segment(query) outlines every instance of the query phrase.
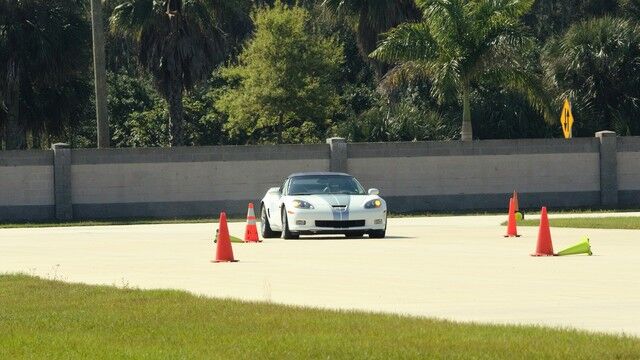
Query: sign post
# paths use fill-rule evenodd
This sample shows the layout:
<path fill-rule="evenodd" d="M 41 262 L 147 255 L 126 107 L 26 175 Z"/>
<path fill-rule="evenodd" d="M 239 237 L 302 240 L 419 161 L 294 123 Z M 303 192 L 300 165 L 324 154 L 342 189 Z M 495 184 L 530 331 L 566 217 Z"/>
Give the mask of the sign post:
<path fill-rule="evenodd" d="M 574 121 L 569 100 L 565 99 L 564 105 L 562 111 L 560 120 L 562 127 L 563 133 L 566 140 L 572 138 L 572 128 Z"/>

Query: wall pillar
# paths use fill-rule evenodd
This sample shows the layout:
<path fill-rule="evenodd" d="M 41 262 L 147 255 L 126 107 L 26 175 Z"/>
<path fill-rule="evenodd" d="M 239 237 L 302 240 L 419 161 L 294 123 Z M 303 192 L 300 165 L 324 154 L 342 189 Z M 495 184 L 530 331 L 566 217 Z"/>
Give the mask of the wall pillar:
<path fill-rule="evenodd" d="M 64 221 L 65 220 L 73 220 L 73 215 L 71 189 L 71 150 L 69 144 L 59 143 L 51 145 L 54 153 L 54 188 L 55 212 L 56 220 Z"/>
<path fill-rule="evenodd" d="M 347 143 L 345 139 L 337 137 L 326 139 L 326 143 L 330 145 L 330 171 L 335 172 L 347 172 Z"/>
<path fill-rule="evenodd" d="M 618 206 L 618 192 L 617 169 L 617 136 L 615 132 L 611 131 L 600 131 L 595 134 L 600 143 L 600 179 L 601 205 L 604 207 L 608 207 L 612 208 Z"/>

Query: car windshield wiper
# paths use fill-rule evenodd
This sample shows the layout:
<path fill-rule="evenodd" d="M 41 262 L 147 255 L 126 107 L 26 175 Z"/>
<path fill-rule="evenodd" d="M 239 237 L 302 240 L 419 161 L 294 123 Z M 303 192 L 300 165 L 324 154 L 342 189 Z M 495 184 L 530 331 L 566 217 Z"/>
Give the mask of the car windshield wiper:
<path fill-rule="evenodd" d="M 289 194 L 292 196 L 299 196 L 310 195 L 314 195 L 310 193 L 295 193 L 293 194 Z"/>

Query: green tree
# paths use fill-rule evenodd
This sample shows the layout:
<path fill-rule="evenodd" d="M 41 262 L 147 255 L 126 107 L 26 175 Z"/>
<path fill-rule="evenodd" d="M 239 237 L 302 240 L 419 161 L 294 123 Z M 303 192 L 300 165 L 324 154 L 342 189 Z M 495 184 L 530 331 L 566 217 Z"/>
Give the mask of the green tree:
<path fill-rule="evenodd" d="M 576 122 L 574 129 L 578 135 L 592 136 L 595 131 L 612 129 L 621 134 L 640 135 L 640 75 L 640 26 L 632 21 L 610 17 L 605 17 L 574 24 L 563 36 L 552 38 L 545 46 L 542 59 L 548 81 L 557 92 L 556 106 L 559 110 L 563 100 L 568 97 L 572 102 Z"/>
<path fill-rule="evenodd" d="M 640 0 L 621 0 L 620 9 L 620 16 L 627 16 L 631 19 L 636 19 L 640 18 Z"/>
<path fill-rule="evenodd" d="M 217 103 L 217 108 L 230 117 L 226 128 L 232 138 L 242 142 L 288 143 L 319 142 L 330 125 L 332 116 L 338 104 L 336 81 L 343 58 L 342 48 L 335 40 L 312 33 L 306 26 L 309 20 L 309 12 L 299 7 L 289 7 L 277 2 L 273 8 L 262 8 L 256 11 L 253 17 L 256 30 L 240 55 L 238 64 L 222 69 L 222 74 L 230 86 Z"/>
<path fill-rule="evenodd" d="M 156 147 L 169 145 L 168 114 L 166 102 L 154 88 L 151 79 L 142 75 L 136 77 L 128 75 L 125 71 L 118 73 L 109 73 L 109 104 L 111 124 L 113 131 L 113 142 L 116 147 Z M 216 145 L 223 143 L 222 130 L 224 117 L 219 114 L 213 107 L 220 83 L 210 83 L 212 80 L 189 92 L 183 99 L 185 115 L 185 125 L 184 130 L 186 143 L 197 145 Z M 93 138 L 91 134 L 86 134 L 85 138 Z M 91 127 L 82 130 L 96 130 Z M 85 145 L 79 141 L 77 145 Z"/>
<path fill-rule="evenodd" d="M 545 110 L 544 94 L 527 57 L 535 47 L 535 42 L 519 19 L 532 8 L 533 0 L 420 0 L 416 2 L 424 13 L 422 22 L 402 24 L 387 33 L 377 49 L 372 53 L 373 57 L 386 61 L 399 63 L 396 72 L 397 76 L 422 76 L 432 80 L 433 95 L 442 100 L 455 95 L 463 101 L 463 117 L 461 133 L 461 140 L 472 140 L 473 136 L 470 99 L 473 86 L 479 82 L 488 79 L 525 93 L 541 110 Z"/>
<path fill-rule="evenodd" d="M 0 120 L 2 120 L 4 139 L 6 150 L 27 148 L 27 133 L 31 133 L 35 139 L 45 137 L 62 135 L 65 129 L 76 117 L 88 100 L 84 94 L 88 91 L 85 81 L 89 63 L 89 25 L 85 17 L 86 5 L 84 1 L 76 0 L 26 0 L 22 1 L 0 0 Z M 35 140 L 36 145 L 40 142 Z"/>
<path fill-rule="evenodd" d="M 350 106 L 351 116 L 337 124 L 337 134 L 353 142 L 405 141 L 450 140 L 455 137 L 455 128 L 448 117 L 452 116 L 449 112 L 442 111 L 432 104 L 422 101 L 425 97 L 422 93 L 429 90 L 418 87 L 411 87 L 403 91 L 397 100 L 391 101 L 388 96 L 366 88 L 358 87 L 359 88 L 346 89 L 343 97 Z"/>
<path fill-rule="evenodd" d="M 601 16 L 614 13 L 622 10 L 620 6 L 622 2 L 629 1 L 633 2 L 638 0 L 564 0 L 560 1 L 556 0 L 536 0 L 531 11 L 524 16 L 524 21 L 532 30 L 535 36 L 540 40 L 546 40 L 548 37 L 564 33 L 573 23 L 585 20 L 589 18 Z"/>
<path fill-rule="evenodd" d="M 210 75 L 214 66 L 223 59 L 226 51 L 224 34 L 227 29 L 231 35 L 245 33 L 249 27 L 247 15 L 249 2 L 242 0 L 194 0 L 190 1 L 174 0 L 119 0 L 110 19 L 112 31 L 133 39 L 138 47 L 138 60 L 152 75 L 158 90 L 168 103 L 169 113 L 170 143 L 174 146 L 185 145 L 184 126 L 183 91 L 191 89 Z"/>
<path fill-rule="evenodd" d="M 358 47 L 365 59 L 372 60 L 368 55 L 375 49 L 380 35 L 381 34 L 402 23 L 408 21 L 416 21 L 420 19 L 420 13 L 413 0 L 324 0 L 323 4 L 339 13 L 344 13 L 353 17 L 356 25 L 357 42 Z M 380 79 L 389 68 L 384 64 L 379 62 L 374 62 L 373 65 L 377 75 Z"/>
<path fill-rule="evenodd" d="M 472 118 L 482 120 L 474 124 L 474 137 L 481 139 L 506 139 L 529 138 L 548 138 L 556 136 L 562 136 L 557 116 L 547 122 L 542 114 L 533 107 L 522 94 L 503 87 L 498 83 L 487 81 L 476 86 L 472 94 L 471 104 L 473 105 Z M 551 115 L 559 115 L 557 112 Z M 549 101 L 552 102 L 551 95 Z"/>

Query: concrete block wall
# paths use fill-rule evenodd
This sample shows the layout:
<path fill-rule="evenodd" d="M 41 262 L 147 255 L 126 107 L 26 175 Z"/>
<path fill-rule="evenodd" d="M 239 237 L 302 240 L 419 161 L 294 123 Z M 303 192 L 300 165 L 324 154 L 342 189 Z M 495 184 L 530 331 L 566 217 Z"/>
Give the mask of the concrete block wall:
<path fill-rule="evenodd" d="M 289 173 L 308 171 L 337 171 L 353 173 L 367 188 L 378 187 L 393 212 L 482 210 L 503 209 L 511 192 L 518 190 L 521 208 L 536 209 L 543 205 L 553 208 L 570 207 L 640 207 L 640 137 L 616 137 L 612 132 L 599 132 L 594 138 L 509 140 L 459 142 L 348 143 L 338 138 L 329 139 L 326 144 L 309 145 L 192 147 L 186 148 L 103 149 L 70 149 L 63 144 L 56 144 L 51 151 L 0 151 L 0 221 L 90 219 L 140 217 L 213 217 L 223 210 L 230 214 L 245 215 L 247 202 L 257 203 L 269 187 L 278 186 Z"/>
<path fill-rule="evenodd" d="M 544 205 L 559 207 L 582 207 L 597 206 L 600 202 L 599 144 L 597 139 L 580 138 L 569 141 L 561 139 L 511 140 L 489 141 L 455 142 L 352 144 L 348 146 L 348 171 L 368 187 L 378 187 L 393 211 L 446 211 L 494 209 L 504 208 L 509 194 L 515 190 L 519 192 L 520 206 L 535 208 Z"/>
<path fill-rule="evenodd" d="M 129 217 L 157 217 L 214 216 L 224 210 L 232 214 L 246 213 L 247 202 L 258 202 L 269 187 L 279 186 L 288 174 L 300 171 L 329 171 L 330 151 L 325 145 L 285 145 L 280 146 L 242 146 L 147 149 L 127 149 L 75 150 L 72 154 L 71 168 L 72 200 L 74 217 L 80 219 Z"/>
<path fill-rule="evenodd" d="M 617 140 L 617 169 L 618 191 L 618 200 L 620 206 L 629 207 L 636 207 L 640 206 L 640 137 L 619 137 Z"/>
<path fill-rule="evenodd" d="M 41 220 L 52 219 L 55 215 L 53 153 L 49 151 L 0 151 L 0 221 L 17 221 L 26 219 L 35 220 Z"/>

